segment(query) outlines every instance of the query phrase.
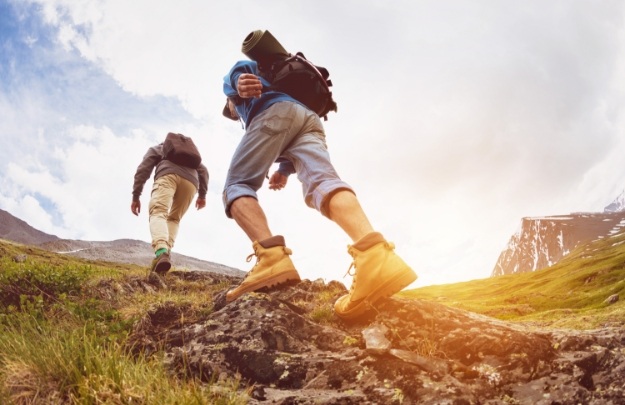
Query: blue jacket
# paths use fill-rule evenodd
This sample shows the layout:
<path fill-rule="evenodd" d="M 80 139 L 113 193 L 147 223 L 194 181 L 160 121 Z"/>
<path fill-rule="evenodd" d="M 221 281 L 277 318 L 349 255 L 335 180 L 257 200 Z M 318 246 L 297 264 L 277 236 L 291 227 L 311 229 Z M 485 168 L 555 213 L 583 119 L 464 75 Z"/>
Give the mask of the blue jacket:
<path fill-rule="evenodd" d="M 285 93 L 274 91 L 262 92 L 261 98 L 252 98 L 242 99 L 242 102 L 235 104 L 235 109 L 247 128 L 253 119 L 260 113 L 272 105 L 278 102 L 289 101 L 304 105 Z M 259 77 L 264 87 L 269 87 L 270 83 L 265 79 L 259 75 L 256 62 L 247 60 L 242 61 L 238 61 L 230 71 L 224 78 L 223 91 L 227 97 L 233 97 L 239 95 L 236 89 L 239 76 L 244 73 L 250 73 Z M 278 171 L 287 176 L 296 172 L 291 161 L 280 159 L 277 162 L 280 163 Z"/>
<path fill-rule="evenodd" d="M 297 100 L 284 93 L 273 91 L 264 92 L 260 98 L 250 98 L 244 99 L 240 104 L 236 104 L 236 111 L 247 127 L 258 114 L 277 102 L 290 101 L 300 104 Z M 259 76 L 256 62 L 247 60 L 237 62 L 227 75 L 224 78 L 223 91 L 227 97 L 233 97 L 238 95 L 237 89 L 237 84 L 239 76 L 244 73 L 250 73 L 259 77 L 264 87 L 269 87 L 270 83 L 265 79 Z"/>

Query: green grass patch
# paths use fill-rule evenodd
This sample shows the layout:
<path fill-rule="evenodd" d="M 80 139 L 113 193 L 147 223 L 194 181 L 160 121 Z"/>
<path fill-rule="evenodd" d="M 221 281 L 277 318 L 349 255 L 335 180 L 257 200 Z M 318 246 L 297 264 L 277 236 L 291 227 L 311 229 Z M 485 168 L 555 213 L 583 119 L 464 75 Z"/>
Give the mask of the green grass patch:
<path fill-rule="evenodd" d="M 161 353 L 145 356 L 132 350 L 128 338 L 135 323 L 151 309 L 168 304 L 180 309 L 180 322 L 187 322 L 207 316 L 213 310 L 212 289 L 198 282 L 172 282 L 168 289 L 158 290 L 144 288 L 146 269 L 138 266 L 89 261 L 0 240 L 0 403 L 133 404 L 171 403 L 184 404 L 245 404 L 249 399 L 246 390 L 236 381 L 203 382 L 190 377 L 184 378 L 171 376 L 163 366 Z"/>
<path fill-rule="evenodd" d="M 604 302 L 610 295 L 617 294 L 625 300 L 625 234 L 605 240 L 601 240 L 579 248 L 552 267 L 528 273 L 502 276 L 452 284 L 430 286 L 407 291 L 401 293 L 404 297 L 428 300 L 505 320 L 533 322 L 543 325 L 547 325 L 587 329 L 613 323 L 625 323 L 624 304 L 621 300 L 611 305 Z"/>

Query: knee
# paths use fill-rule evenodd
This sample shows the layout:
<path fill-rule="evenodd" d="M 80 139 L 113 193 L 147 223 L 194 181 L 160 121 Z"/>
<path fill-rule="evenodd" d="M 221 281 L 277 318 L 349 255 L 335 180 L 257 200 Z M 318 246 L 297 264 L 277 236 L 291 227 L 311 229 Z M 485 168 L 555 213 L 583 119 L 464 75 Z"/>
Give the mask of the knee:
<path fill-rule="evenodd" d="M 157 201 L 152 201 L 149 206 L 149 215 L 152 216 L 165 216 L 168 214 L 169 208 L 165 203 Z"/>
<path fill-rule="evenodd" d="M 233 203 L 240 198 L 245 197 L 249 197 L 257 199 L 257 195 L 254 189 L 246 185 L 240 184 L 233 184 L 235 185 L 226 186 L 223 191 L 222 198 L 226 214 L 228 218 L 232 218 L 231 212 L 231 208 Z"/>
<path fill-rule="evenodd" d="M 322 199 L 319 211 L 325 216 L 330 219 L 333 219 L 333 211 L 337 211 L 337 205 L 345 205 L 346 198 L 351 201 L 356 199 L 354 191 L 350 188 L 338 188 L 329 193 Z"/>

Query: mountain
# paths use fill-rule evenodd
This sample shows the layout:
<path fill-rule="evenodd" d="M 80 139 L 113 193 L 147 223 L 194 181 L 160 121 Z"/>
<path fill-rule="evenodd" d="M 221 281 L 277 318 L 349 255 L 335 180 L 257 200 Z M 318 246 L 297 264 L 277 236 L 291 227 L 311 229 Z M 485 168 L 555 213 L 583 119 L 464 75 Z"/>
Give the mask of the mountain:
<path fill-rule="evenodd" d="M 47 242 L 54 241 L 60 239 L 56 236 L 47 234 L 32 227 L 22 220 L 15 217 L 6 211 L 0 209 L 0 238 L 28 245 L 36 245 Z"/>
<path fill-rule="evenodd" d="M 143 241 L 128 239 L 122 239 L 111 241 L 89 241 L 62 239 L 56 236 L 47 234 L 32 227 L 24 221 L 15 217 L 6 211 L 0 210 L 0 238 L 19 243 L 39 247 L 52 252 L 64 254 L 85 259 L 104 261 L 115 263 L 135 264 L 141 266 L 149 266 L 153 257 L 153 251 L 150 244 Z M 173 251 L 171 257 L 174 268 L 179 269 L 209 271 L 232 276 L 241 276 L 246 273 L 240 270 L 216 263 L 202 260 L 174 252 Z"/>
<path fill-rule="evenodd" d="M 605 207 L 604 212 L 616 212 L 625 211 L 625 189 L 612 203 Z"/>
<path fill-rule="evenodd" d="M 625 192 L 612 203 L 606 207 L 604 213 L 574 213 L 567 215 L 561 215 L 538 217 L 527 217 L 522 219 L 521 229 L 511 237 L 506 249 L 502 251 L 490 276 L 497 276 L 529 272 L 552 266 L 576 248 L 589 242 L 610 237 L 625 232 Z"/>

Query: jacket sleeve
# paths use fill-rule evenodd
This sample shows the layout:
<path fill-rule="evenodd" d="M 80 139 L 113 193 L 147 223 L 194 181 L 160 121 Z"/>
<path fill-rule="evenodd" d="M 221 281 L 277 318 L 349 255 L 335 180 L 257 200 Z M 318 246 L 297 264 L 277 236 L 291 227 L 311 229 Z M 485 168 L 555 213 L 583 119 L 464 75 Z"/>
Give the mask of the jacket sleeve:
<path fill-rule="evenodd" d="M 238 96 L 237 85 L 238 80 L 240 75 L 244 73 L 249 73 L 257 75 L 256 66 L 255 62 L 249 61 L 239 61 L 233 66 L 228 74 L 224 78 L 223 90 L 226 97 L 233 97 Z"/>
<path fill-rule="evenodd" d="M 203 165 L 205 164 L 200 164 L 200 166 L 197 170 L 198 174 L 199 185 L 198 194 L 198 198 L 205 199 L 206 197 L 208 185 L 209 178 L 209 174 L 207 168 Z"/>
<path fill-rule="evenodd" d="M 290 161 L 284 160 L 286 161 L 281 161 L 279 164 L 278 172 L 287 177 L 292 174 L 296 172 L 296 171 L 292 162 Z"/>
<path fill-rule="evenodd" d="M 134 178 L 134 181 L 132 195 L 133 201 L 139 200 L 141 194 L 146 181 L 149 179 L 155 166 L 162 160 L 162 151 L 159 145 L 149 148 L 142 161 L 137 168 Z"/>

